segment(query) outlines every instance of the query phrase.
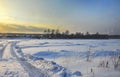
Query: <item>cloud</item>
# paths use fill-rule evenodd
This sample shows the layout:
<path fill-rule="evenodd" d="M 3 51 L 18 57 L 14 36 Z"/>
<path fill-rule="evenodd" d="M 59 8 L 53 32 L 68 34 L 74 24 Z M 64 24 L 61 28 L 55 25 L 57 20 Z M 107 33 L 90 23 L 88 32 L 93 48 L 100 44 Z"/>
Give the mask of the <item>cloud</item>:
<path fill-rule="evenodd" d="M 24 33 L 29 32 L 35 33 L 34 32 L 38 33 L 36 32 L 42 32 L 46 29 L 44 28 L 43 28 L 32 26 L 19 25 L 15 24 L 6 24 L 0 23 L 0 32 L 10 32 L 8 33 L 13 32 L 11 33 L 16 32 Z"/>

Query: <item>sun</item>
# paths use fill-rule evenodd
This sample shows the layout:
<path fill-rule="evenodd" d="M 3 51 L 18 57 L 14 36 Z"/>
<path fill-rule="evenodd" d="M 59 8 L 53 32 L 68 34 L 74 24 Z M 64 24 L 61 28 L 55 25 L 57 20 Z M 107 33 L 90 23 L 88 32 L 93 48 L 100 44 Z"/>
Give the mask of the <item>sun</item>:
<path fill-rule="evenodd" d="M 19 13 L 18 11 L 20 11 L 14 7 L 9 5 L 9 4 L 10 3 L 5 0 L 0 0 L 0 31 L 6 31 L 8 27 L 6 26 L 9 25 L 9 27 L 10 29 L 7 30 L 9 31 L 11 28 L 13 26 L 10 26 L 11 24 L 16 25 L 21 25 L 27 27 L 33 27 L 45 29 L 56 29 L 63 30 L 60 26 L 59 27 L 57 23 L 57 25 L 55 24 L 48 24 L 47 22 L 41 23 L 43 22 L 38 22 L 41 21 L 41 19 L 39 20 L 39 18 L 36 20 L 36 18 L 32 17 L 34 18 L 30 18 L 29 16 L 23 14 L 26 12 L 23 11 L 22 13 L 22 9 Z M 1 23 L 8 24 L 6 25 L 3 27 L 1 24 Z M 37 16 L 39 17 L 39 15 Z M 24 11 L 24 8 L 23 9 Z M 33 20 L 30 20 L 31 19 Z"/>
<path fill-rule="evenodd" d="M 10 21 L 10 13 L 11 15 L 10 10 L 7 6 L 4 5 L 4 1 L 0 0 L 0 22 L 6 22 Z"/>
<path fill-rule="evenodd" d="M 10 14 L 9 10 L 5 9 L 7 8 L 1 7 L 1 4 L 0 6 L 0 22 L 10 22 L 11 21 Z"/>

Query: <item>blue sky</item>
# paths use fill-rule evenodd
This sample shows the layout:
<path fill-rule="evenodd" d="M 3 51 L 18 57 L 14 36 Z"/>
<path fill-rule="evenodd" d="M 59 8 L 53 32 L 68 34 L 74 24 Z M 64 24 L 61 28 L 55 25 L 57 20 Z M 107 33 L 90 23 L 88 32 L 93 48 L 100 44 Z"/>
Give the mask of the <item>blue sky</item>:
<path fill-rule="evenodd" d="M 16 21 L 17 24 L 24 23 L 34 27 L 36 23 L 38 28 L 42 27 L 42 29 L 44 25 L 42 26 L 40 24 L 44 24 L 47 25 L 47 26 L 43 28 L 49 28 L 51 27 L 56 29 L 57 28 L 66 30 L 65 29 L 71 30 L 69 31 L 73 32 L 77 32 L 76 31 L 80 32 L 84 32 L 88 31 L 92 33 L 98 32 L 102 33 L 119 34 L 120 34 L 120 30 L 119 32 L 120 26 L 120 0 L 0 0 L 0 7 L 1 5 L 0 12 L 1 12 L 0 17 L 1 15 L 0 22 L 10 21 L 8 22 L 13 23 L 15 23 Z M 22 29 L 21 30 L 22 32 Z"/>

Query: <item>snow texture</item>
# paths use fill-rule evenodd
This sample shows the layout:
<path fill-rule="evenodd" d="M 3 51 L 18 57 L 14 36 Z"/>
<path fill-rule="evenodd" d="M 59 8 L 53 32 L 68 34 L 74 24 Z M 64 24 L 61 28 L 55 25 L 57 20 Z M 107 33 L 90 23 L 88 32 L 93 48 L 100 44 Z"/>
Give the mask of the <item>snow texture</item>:
<path fill-rule="evenodd" d="M 120 56 L 120 41 L 119 39 L 109 40 L 61 40 L 50 40 L 26 39 L 0 39 L 0 77 L 120 77 L 120 64 L 119 67 L 116 69 L 115 70 L 111 58 L 115 55 Z M 88 55 L 89 57 L 89 61 L 87 61 Z"/>

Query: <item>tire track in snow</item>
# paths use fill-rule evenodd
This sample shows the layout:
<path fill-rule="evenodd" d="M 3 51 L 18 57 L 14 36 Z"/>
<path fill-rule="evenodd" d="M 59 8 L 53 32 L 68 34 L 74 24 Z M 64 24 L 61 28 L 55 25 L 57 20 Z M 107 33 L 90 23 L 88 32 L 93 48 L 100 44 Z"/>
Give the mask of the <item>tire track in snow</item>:
<path fill-rule="evenodd" d="M 24 70 L 28 72 L 29 77 L 48 77 L 47 74 L 46 72 L 46 74 L 41 71 L 42 70 L 35 68 L 37 67 L 32 66 L 31 64 L 26 61 L 22 61 L 16 54 L 14 50 L 14 45 L 15 47 L 16 42 L 12 42 L 7 44 L 5 44 L 7 45 L 3 47 L 5 48 L 3 48 L 1 53 L 0 54 L 1 54 L 0 57 L 2 59 L 8 59 L 6 60 L 14 59 L 20 63 Z"/>
<path fill-rule="evenodd" d="M 6 50 L 10 50 L 8 51 L 7 51 L 3 54 L 10 53 L 10 55 L 12 55 L 12 59 L 13 58 L 17 58 L 16 59 L 21 65 L 24 69 L 25 70 L 28 72 L 29 76 L 30 77 L 50 77 L 46 75 L 48 74 L 41 71 L 42 70 L 35 68 L 37 67 L 32 66 L 31 64 L 26 61 L 22 61 L 16 54 L 14 50 L 14 45 L 15 47 L 16 42 L 13 42 L 9 44 L 6 48 Z M 8 48 L 10 49 L 7 49 Z M 10 56 L 10 57 L 11 57 L 11 56 Z"/>
<path fill-rule="evenodd" d="M 10 50 L 11 46 L 11 42 L 10 44 L 9 42 L 3 51 L 2 59 L 8 59 L 6 60 L 11 59 L 13 58 L 13 57 Z"/>
<path fill-rule="evenodd" d="M 7 44 L 4 46 L 3 47 L 0 51 L 0 58 L 1 60 L 4 52 L 4 51 L 6 48 L 8 44 Z"/>

